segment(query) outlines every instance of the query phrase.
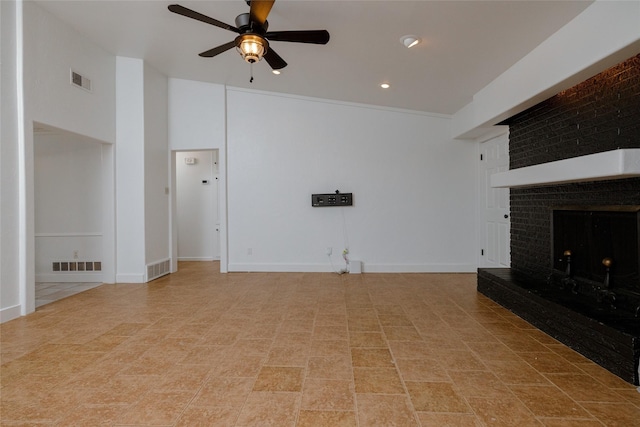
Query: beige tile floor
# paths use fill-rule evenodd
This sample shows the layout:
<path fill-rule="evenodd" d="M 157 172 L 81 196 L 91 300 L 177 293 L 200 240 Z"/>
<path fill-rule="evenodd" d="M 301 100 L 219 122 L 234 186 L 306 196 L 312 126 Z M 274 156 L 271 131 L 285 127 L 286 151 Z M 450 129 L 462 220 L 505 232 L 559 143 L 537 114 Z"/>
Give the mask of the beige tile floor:
<path fill-rule="evenodd" d="M 539 331 L 475 291 L 476 274 L 371 274 L 353 275 L 286 273 L 218 273 L 218 263 L 181 263 L 179 272 L 147 284 L 104 285 L 43 306 L 31 315 L 2 324 L 0 341 L 2 354 L 1 425 L 82 426 L 360 426 L 640 426 L 640 393 L 633 387 Z"/>
<path fill-rule="evenodd" d="M 35 302 L 36 308 L 67 297 L 93 288 L 101 285 L 101 283 L 93 282 L 72 283 L 62 282 L 37 282 L 35 285 Z"/>

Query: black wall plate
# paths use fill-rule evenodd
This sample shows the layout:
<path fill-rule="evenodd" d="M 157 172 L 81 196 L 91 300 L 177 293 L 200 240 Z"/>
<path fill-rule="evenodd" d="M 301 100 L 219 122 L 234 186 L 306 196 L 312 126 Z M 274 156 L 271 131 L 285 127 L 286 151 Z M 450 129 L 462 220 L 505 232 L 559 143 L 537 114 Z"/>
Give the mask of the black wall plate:
<path fill-rule="evenodd" d="M 322 207 L 345 206 L 353 206 L 353 198 L 352 193 L 327 193 L 325 194 L 312 194 L 311 199 L 313 207 Z"/>

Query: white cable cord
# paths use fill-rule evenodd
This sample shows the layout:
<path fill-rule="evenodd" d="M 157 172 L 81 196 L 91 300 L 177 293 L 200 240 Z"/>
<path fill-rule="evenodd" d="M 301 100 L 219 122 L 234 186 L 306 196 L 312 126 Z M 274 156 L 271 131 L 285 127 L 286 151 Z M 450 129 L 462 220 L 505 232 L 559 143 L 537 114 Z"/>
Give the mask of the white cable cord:
<path fill-rule="evenodd" d="M 331 270 L 332 269 L 334 273 L 339 274 L 343 274 L 347 272 L 347 270 L 345 269 L 341 270 L 337 270 L 334 265 L 332 261 L 331 255 L 328 254 L 327 256 L 328 256 L 331 266 Z"/>
<path fill-rule="evenodd" d="M 342 220 L 343 224 L 343 230 L 344 248 L 348 251 L 349 246 L 349 242 L 347 228 L 345 215 L 344 211 L 345 207 L 341 207 Z"/>
<path fill-rule="evenodd" d="M 342 252 L 342 256 L 345 262 L 345 269 L 337 270 L 333 263 L 332 259 L 330 254 L 327 254 L 331 265 L 331 269 L 338 274 L 343 274 L 349 272 L 349 256 L 348 258 L 349 250 L 349 242 L 345 214 L 343 205 L 340 209 L 342 217 L 343 234 L 344 244 L 344 248 Z"/>
<path fill-rule="evenodd" d="M 342 252 L 342 255 L 345 262 L 345 271 L 349 271 L 350 269 L 348 253 L 349 255 L 349 242 L 345 215 L 344 211 L 344 207 L 341 207 L 342 220 L 343 224 L 343 230 L 344 248 Z"/>

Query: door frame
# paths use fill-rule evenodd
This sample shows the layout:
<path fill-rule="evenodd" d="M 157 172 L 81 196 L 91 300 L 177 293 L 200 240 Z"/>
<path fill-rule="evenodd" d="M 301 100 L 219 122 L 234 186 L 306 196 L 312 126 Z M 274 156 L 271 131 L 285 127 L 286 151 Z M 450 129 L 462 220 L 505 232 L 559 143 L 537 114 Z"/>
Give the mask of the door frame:
<path fill-rule="evenodd" d="M 217 223 L 213 224 L 214 233 L 217 233 L 218 248 L 219 252 L 220 273 L 228 273 L 227 219 L 226 172 L 226 154 L 224 148 L 218 147 L 216 148 L 200 148 L 171 150 L 169 158 L 170 168 L 170 200 L 170 237 L 171 241 L 170 245 L 171 273 L 178 271 L 178 217 L 177 194 L 177 169 L 176 158 L 178 152 L 217 151 L 217 173 L 212 175 L 217 182 L 218 192 L 218 214 Z"/>
<path fill-rule="evenodd" d="M 488 220 L 485 208 L 485 199 L 488 191 L 495 191 L 496 189 L 489 187 L 485 175 L 486 168 L 483 163 L 484 159 L 481 159 L 482 148 L 482 144 L 503 138 L 507 138 L 506 139 L 508 149 L 508 137 L 509 131 L 508 126 L 499 126 L 492 132 L 478 139 L 478 193 L 477 201 L 478 223 L 477 229 L 478 231 L 478 246 L 477 250 L 478 262 L 479 267 L 510 267 L 510 255 L 508 258 L 508 265 L 498 265 L 488 262 L 487 255 L 487 250 L 489 239 L 486 225 Z M 507 236 L 506 249 L 510 251 L 510 236 Z M 510 221 L 510 211 L 506 213 L 509 217 L 508 223 Z M 509 189 L 501 189 L 499 190 L 509 191 Z M 506 209 L 509 211 L 509 205 Z M 508 160 L 506 165 L 508 168 Z M 499 236 L 494 237 L 499 239 Z"/>

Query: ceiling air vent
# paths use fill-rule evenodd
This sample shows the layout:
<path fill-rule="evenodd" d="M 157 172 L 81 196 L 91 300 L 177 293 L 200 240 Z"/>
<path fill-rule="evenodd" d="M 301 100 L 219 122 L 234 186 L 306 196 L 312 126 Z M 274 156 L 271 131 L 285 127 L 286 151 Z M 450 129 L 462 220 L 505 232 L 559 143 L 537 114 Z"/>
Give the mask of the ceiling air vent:
<path fill-rule="evenodd" d="M 83 89 L 89 91 L 91 91 L 91 80 L 84 76 L 83 76 L 72 69 L 70 71 L 70 83 L 75 86 Z"/>

